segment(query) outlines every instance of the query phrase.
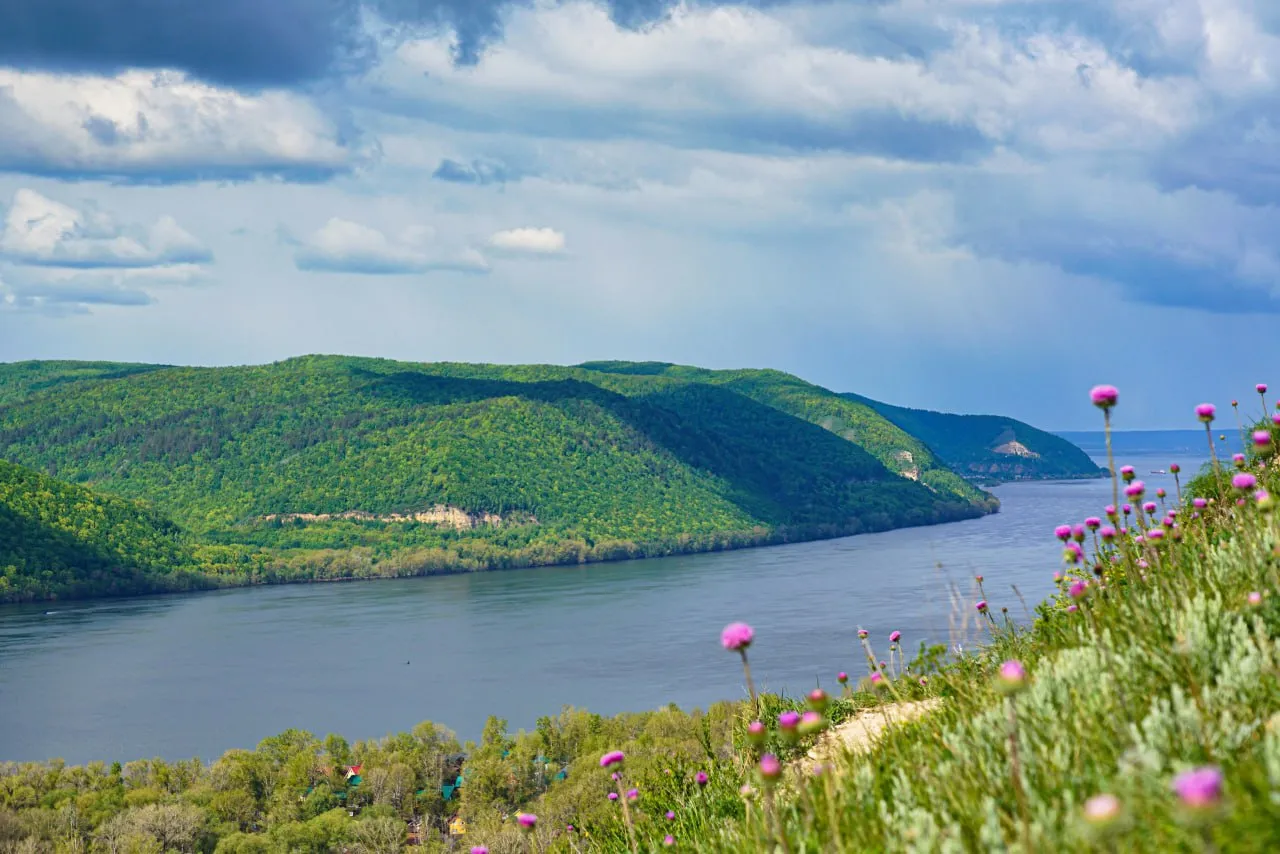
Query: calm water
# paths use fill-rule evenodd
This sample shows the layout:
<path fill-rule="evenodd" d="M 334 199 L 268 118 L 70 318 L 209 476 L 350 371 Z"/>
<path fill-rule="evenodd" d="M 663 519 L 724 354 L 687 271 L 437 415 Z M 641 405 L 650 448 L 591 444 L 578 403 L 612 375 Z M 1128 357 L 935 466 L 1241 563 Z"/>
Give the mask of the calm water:
<path fill-rule="evenodd" d="M 215 757 L 293 726 L 355 739 L 381 736 L 430 718 L 474 739 L 489 713 L 505 717 L 516 730 L 569 703 L 605 713 L 653 708 L 669 702 L 692 706 L 741 695 L 740 665 L 718 647 L 718 629 L 740 618 L 757 627 L 752 667 L 766 687 L 797 693 L 821 681 L 830 688 L 839 669 L 862 672 L 853 632 L 859 623 L 881 640 L 893 629 L 903 630 L 910 650 L 922 639 L 947 642 L 951 608 L 944 581 L 950 577 L 967 589 L 975 572 L 984 574 L 992 604 L 1024 614 L 1010 587 L 1016 584 L 1031 605 L 1049 593 L 1061 553 L 1050 532 L 1054 525 L 1096 512 L 1110 499 L 1109 481 L 1008 484 L 996 489 L 1004 509 L 992 517 L 946 525 L 789 546 L 626 563 L 433 578 L 232 590 L 205 594 L 0 609 L 0 760 Z M 1172 487 L 1172 478 L 1146 474 L 1176 459 L 1164 453 L 1126 455 L 1149 484 Z M 1176 458 L 1189 470 L 1201 461 L 1185 452 Z"/>

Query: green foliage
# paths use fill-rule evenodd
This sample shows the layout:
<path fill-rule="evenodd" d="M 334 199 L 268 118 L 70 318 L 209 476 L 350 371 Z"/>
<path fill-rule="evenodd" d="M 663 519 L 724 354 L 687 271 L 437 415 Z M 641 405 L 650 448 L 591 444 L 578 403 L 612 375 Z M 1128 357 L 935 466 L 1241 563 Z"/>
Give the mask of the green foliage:
<path fill-rule="evenodd" d="M 1104 476 L 1105 470 L 1096 465 L 1086 453 L 1066 440 L 1011 418 L 985 415 L 961 415 L 893 406 L 850 393 L 841 397 L 866 405 L 903 430 L 927 444 L 945 464 L 963 476 L 989 482 L 1022 478 L 1083 478 Z M 1036 456 L 1022 456 L 994 451 L 1012 442 L 1019 443 Z"/>
<path fill-rule="evenodd" d="M 136 502 L 93 494 L 86 489 L 61 482 L 31 470 L 0 460 L 0 602 L 194 589 L 210 585 L 187 542 L 174 524 Z"/>
<path fill-rule="evenodd" d="M 994 501 L 939 465 L 923 445 L 865 407 L 782 373 L 666 367 L 660 372 L 553 367 L 399 363 L 383 360 L 315 356 L 246 368 L 194 368 L 68 363 L 0 365 L 0 456 L 104 493 L 149 502 L 192 535 L 192 547 L 180 566 L 196 565 L 216 584 L 416 574 L 650 556 L 855 533 L 971 517 L 994 508 Z M 465 524 L 455 525 L 414 514 L 446 509 Z"/>

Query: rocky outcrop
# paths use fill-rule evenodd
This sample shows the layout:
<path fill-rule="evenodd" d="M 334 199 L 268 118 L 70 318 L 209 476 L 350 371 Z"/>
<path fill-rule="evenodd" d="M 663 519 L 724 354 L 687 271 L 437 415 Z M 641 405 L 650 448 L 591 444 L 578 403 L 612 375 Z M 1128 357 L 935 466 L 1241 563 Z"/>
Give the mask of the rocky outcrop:
<path fill-rule="evenodd" d="M 301 522 L 321 522 L 335 520 L 374 521 L 396 523 L 414 522 L 439 525 L 457 530 L 469 530 L 483 526 L 500 526 L 506 524 L 536 524 L 538 519 L 530 514 L 509 514 L 505 517 L 500 514 L 485 512 L 469 512 L 457 507 L 446 505 L 436 505 L 429 509 L 404 513 L 378 514 L 355 510 L 329 514 L 299 513 L 271 514 L 261 517 L 262 521 Z"/>

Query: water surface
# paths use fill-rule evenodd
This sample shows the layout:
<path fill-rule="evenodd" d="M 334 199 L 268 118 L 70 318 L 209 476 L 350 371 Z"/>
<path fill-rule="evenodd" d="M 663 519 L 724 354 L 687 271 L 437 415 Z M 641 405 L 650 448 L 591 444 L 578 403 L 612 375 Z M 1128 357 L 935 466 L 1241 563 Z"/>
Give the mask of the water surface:
<path fill-rule="evenodd" d="M 358 739 L 381 736 L 429 718 L 475 739 L 489 713 L 504 717 L 515 730 L 569 703 L 603 713 L 651 709 L 672 701 L 687 707 L 742 695 L 740 666 L 718 647 L 718 631 L 729 620 L 747 620 L 758 629 L 752 667 L 765 687 L 799 693 L 820 682 L 831 689 L 836 671 L 863 672 L 853 633 L 861 624 L 879 641 L 897 628 L 912 651 L 921 640 L 948 642 L 951 607 L 946 580 L 967 588 L 981 572 L 992 604 L 1026 618 L 1011 586 L 1017 586 L 1031 607 L 1050 592 L 1061 554 L 1052 527 L 1097 512 L 1110 498 L 1110 480 L 1014 483 L 996 488 L 1003 512 L 982 519 L 812 543 L 652 560 L 430 578 L 252 588 L 188 595 L 0 608 L 0 760 L 216 757 L 229 748 L 246 748 L 291 726 Z M 1173 489 L 1172 477 L 1146 474 L 1173 461 L 1164 453 L 1127 455 L 1148 483 Z M 1184 453 L 1179 460 L 1190 471 L 1202 461 Z"/>

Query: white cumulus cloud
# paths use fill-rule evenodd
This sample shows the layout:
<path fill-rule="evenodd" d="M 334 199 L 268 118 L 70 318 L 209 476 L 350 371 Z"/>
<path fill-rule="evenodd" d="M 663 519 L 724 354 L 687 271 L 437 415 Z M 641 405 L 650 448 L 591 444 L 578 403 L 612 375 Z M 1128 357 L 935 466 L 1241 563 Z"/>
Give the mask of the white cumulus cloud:
<path fill-rule="evenodd" d="M 339 272 L 378 275 L 402 275 L 447 270 L 478 273 L 487 272 L 490 267 L 481 253 L 471 247 L 444 252 L 434 245 L 434 232 L 428 227 L 412 226 L 405 229 L 394 239 L 371 227 L 334 216 L 300 247 L 295 255 L 295 265 L 302 270 L 324 272 Z"/>
<path fill-rule="evenodd" d="M 126 71 L 114 76 L 55 74 L 0 67 L 0 170 L 41 174 L 171 180 L 249 177 L 262 174 L 326 175 L 349 168 L 354 156 L 331 119 L 304 97 L 281 91 L 247 93 L 200 83 L 174 71 Z"/>
<path fill-rule="evenodd" d="M 503 252 L 524 254 L 547 255 L 557 254 L 563 252 L 566 242 L 564 234 L 551 228 L 524 227 L 498 231 L 489 238 L 490 246 Z"/>

